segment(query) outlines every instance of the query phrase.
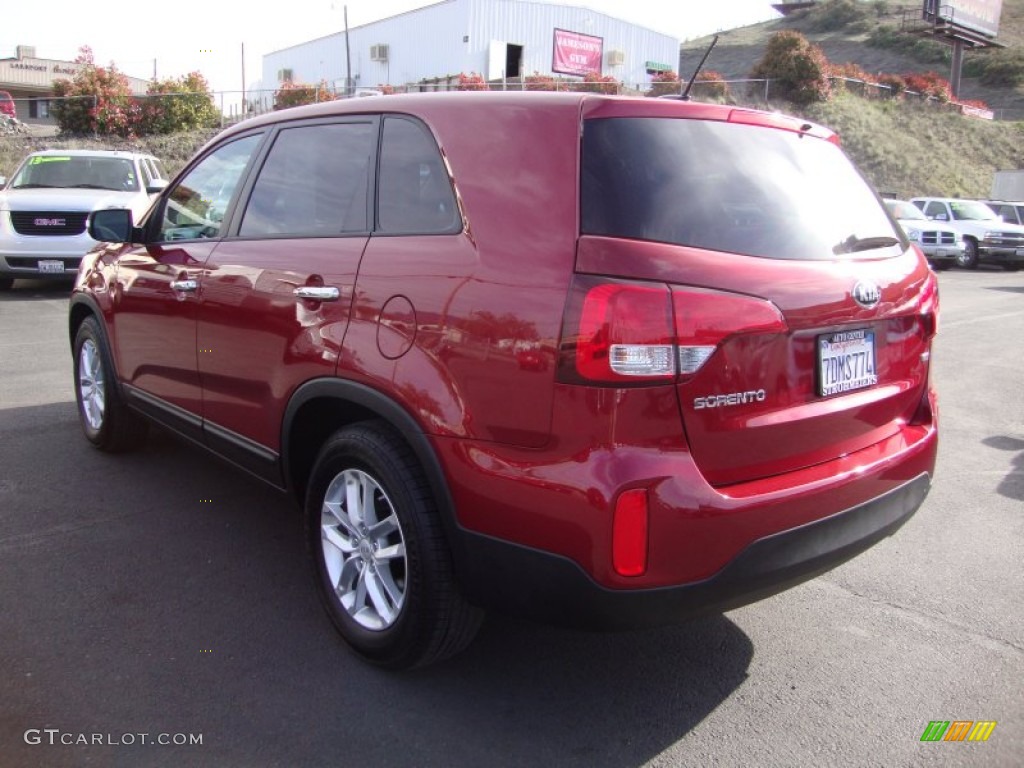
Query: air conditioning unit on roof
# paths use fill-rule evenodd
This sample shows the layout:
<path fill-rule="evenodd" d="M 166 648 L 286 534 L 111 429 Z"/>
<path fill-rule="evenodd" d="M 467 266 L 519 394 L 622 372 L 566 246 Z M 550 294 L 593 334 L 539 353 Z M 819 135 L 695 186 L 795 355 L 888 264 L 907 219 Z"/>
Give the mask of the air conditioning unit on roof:
<path fill-rule="evenodd" d="M 370 47 L 370 57 L 372 61 L 384 62 L 388 61 L 388 44 L 377 44 Z"/>
<path fill-rule="evenodd" d="M 607 62 L 608 66 L 620 66 L 624 64 L 625 60 L 625 55 L 624 51 L 618 50 L 610 50 L 607 54 Z"/>

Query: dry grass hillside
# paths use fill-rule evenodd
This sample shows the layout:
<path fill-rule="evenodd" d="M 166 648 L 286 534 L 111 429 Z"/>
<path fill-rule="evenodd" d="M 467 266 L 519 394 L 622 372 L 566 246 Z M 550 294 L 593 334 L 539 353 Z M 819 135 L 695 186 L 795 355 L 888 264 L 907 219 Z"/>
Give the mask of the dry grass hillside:
<path fill-rule="evenodd" d="M 822 10 L 798 12 L 776 20 L 720 33 L 718 42 L 706 66 L 731 80 L 746 78 L 763 55 L 768 40 L 774 33 L 784 30 L 796 30 L 822 49 L 829 61 L 835 64 L 853 63 L 869 73 L 887 73 L 896 74 L 934 72 L 948 79 L 951 73 L 947 47 L 908 35 L 905 39 L 906 49 L 884 48 L 869 44 L 872 33 L 880 26 L 898 30 L 904 18 L 920 19 L 921 0 L 858 0 L 867 17 L 833 29 L 822 29 L 831 26 Z M 989 88 L 977 78 L 964 75 L 960 97 L 985 101 L 999 115 L 1014 119 L 1024 119 L 1024 84 L 1014 88 Z M 1011 52 L 1024 49 L 1024 0 L 1003 0 L 1003 9 L 997 41 Z M 709 36 L 685 42 L 682 48 L 682 76 L 688 77 L 712 40 Z M 985 56 L 990 52 L 968 51 L 965 56 L 965 72 L 970 72 L 972 60 Z M 936 53 L 946 56 L 943 61 L 931 57 Z"/>

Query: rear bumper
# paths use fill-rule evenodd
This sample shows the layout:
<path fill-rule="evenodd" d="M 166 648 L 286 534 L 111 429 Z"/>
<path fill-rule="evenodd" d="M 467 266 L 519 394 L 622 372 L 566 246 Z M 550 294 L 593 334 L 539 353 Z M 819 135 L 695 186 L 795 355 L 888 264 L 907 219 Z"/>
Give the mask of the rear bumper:
<path fill-rule="evenodd" d="M 764 598 L 812 578 L 852 558 L 899 529 L 919 508 L 930 488 L 930 474 L 925 473 L 873 499 L 819 520 L 754 540 L 718 572 L 706 579 L 686 584 L 648 589 L 609 589 L 595 582 L 571 559 L 465 531 L 468 561 L 463 563 L 472 577 L 464 581 L 469 597 L 492 607 L 549 623 L 593 629 L 620 629 L 660 625 L 703 614 L 730 610 Z"/>

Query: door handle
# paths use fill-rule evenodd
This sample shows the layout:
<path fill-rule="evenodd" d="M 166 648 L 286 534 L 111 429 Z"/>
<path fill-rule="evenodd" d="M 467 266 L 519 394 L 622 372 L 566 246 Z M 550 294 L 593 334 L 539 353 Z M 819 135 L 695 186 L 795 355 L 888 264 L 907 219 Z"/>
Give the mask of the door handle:
<path fill-rule="evenodd" d="M 170 285 L 175 291 L 194 293 L 198 288 L 198 280 L 194 279 L 173 280 Z"/>
<path fill-rule="evenodd" d="M 294 289 L 294 295 L 298 298 L 308 300 L 321 302 L 326 301 L 337 301 L 340 297 L 340 292 L 338 288 L 333 286 L 302 286 Z"/>

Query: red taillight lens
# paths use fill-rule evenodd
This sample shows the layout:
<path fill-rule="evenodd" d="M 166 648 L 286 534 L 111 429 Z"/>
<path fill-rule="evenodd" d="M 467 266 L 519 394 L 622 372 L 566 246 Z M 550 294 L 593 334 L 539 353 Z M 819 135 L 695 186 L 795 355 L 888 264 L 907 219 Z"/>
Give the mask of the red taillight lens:
<path fill-rule="evenodd" d="M 559 379 L 570 383 L 627 384 L 662 383 L 695 374 L 724 340 L 735 334 L 786 332 L 787 324 L 779 311 L 770 301 L 741 295 L 694 288 L 671 287 L 663 283 L 639 283 L 580 276 L 573 283 L 564 321 L 559 369 Z"/>
<path fill-rule="evenodd" d="M 577 329 L 569 331 L 567 340 L 575 346 L 574 362 L 575 372 L 582 379 L 599 382 L 646 382 L 673 379 L 676 371 L 675 365 L 670 294 L 667 286 L 602 281 L 598 285 L 582 279 L 576 289 L 577 310 L 570 306 L 570 316 L 579 316 Z"/>
<path fill-rule="evenodd" d="M 646 489 L 633 489 L 621 493 L 616 502 L 613 519 L 612 556 L 613 568 L 620 576 L 641 576 L 647 569 L 648 529 L 648 501 Z"/>
<path fill-rule="evenodd" d="M 767 300 L 735 294 L 688 288 L 672 288 L 672 297 L 674 312 L 675 338 L 677 344 L 680 374 L 686 376 L 695 374 L 722 341 L 735 334 L 782 333 L 787 330 L 787 325 L 779 310 Z"/>

